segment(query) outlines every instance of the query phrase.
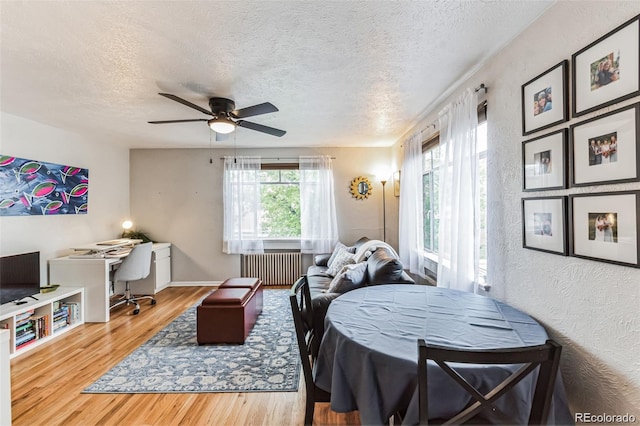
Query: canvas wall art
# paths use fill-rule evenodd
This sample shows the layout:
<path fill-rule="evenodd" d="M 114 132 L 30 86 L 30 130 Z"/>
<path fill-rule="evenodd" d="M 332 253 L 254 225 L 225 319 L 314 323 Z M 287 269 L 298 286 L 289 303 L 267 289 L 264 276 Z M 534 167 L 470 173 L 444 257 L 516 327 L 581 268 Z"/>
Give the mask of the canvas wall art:
<path fill-rule="evenodd" d="M 0 216 L 58 215 L 63 214 L 88 214 L 89 175 L 88 169 L 71 166 L 55 164 L 5 155 L 0 154 Z"/>

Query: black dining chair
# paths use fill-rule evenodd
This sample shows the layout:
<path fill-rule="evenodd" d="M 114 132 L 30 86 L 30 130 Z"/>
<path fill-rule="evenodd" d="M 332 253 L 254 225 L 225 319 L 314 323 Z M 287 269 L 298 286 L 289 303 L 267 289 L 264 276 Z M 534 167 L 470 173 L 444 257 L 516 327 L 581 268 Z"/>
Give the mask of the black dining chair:
<path fill-rule="evenodd" d="M 313 348 L 319 345 L 314 327 L 311 299 L 309 287 L 306 275 L 302 275 L 295 283 L 292 287 L 290 293 L 290 300 L 298 345 L 306 389 L 306 394 L 305 425 L 312 425 L 315 406 L 316 402 L 330 402 L 330 394 L 316 386 L 312 375 L 312 363 L 315 361 L 311 354 L 314 353 Z"/>
<path fill-rule="evenodd" d="M 494 404 L 497 400 L 539 367 L 536 384 L 528 420 L 529 425 L 546 424 L 559 365 L 562 346 L 549 339 L 544 345 L 490 350 L 477 350 L 457 349 L 428 345 L 421 338 L 418 342 L 419 361 L 418 368 L 419 392 L 419 420 L 421 425 L 429 425 L 429 401 L 427 360 L 433 360 L 457 383 L 469 393 L 474 402 L 450 419 L 437 419 L 439 424 L 489 423 L 498 424 L 518 424 L 516 420 L 510 418 Z M 492 390 L 485 394 L 479 391 L 460 375 L 449 363 L 488 364 L 522 364 L 519 368 Z"/>

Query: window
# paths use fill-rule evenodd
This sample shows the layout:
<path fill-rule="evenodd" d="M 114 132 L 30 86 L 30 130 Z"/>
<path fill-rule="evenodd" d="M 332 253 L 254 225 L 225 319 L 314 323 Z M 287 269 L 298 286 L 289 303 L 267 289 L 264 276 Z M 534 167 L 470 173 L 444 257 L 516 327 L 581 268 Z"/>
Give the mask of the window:
<path fill-rule="evenodd" d="M 438 231 L 439 225 L 438 202 L 438 193 L 439 143 L 439 139 L 437 136 L 423 143 L 423 168 L 423 232 L 424 246 L 427 256 L 438 253 Z M 479 177 L 480 181 L 479 190 L 480 218 L 480 245 L 479 250 L 480 274 L 482 281 L 486 283 L 487 259 L 487 123 L 484 109 L 487 105 L 483 105 L 479 118 L 480 122 L 477 129 L 477 139 L 479 159 Z"/>
<path fill-rule="evenodd" d="M 296 164 L 292 165 L 274 164 L 263 164 L 260 173 L 261 210 L 260 217 L 262 233 L 261 237 L 265 239 L 300 238 L 301 233 L 300 208 L 299 172 Z"/>

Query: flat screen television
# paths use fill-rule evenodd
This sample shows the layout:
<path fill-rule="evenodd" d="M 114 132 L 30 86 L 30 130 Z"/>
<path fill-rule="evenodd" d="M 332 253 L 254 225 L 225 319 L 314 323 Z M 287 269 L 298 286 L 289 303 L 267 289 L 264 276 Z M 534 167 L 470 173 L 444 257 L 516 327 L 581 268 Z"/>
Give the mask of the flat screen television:
<path fill-rule="evenodd" d="M 20 254 L 0 257 L 0 304 L 18 301 L 27 297 L 31 297 L 40 292 L 40 252 L 32 252 Z"/>

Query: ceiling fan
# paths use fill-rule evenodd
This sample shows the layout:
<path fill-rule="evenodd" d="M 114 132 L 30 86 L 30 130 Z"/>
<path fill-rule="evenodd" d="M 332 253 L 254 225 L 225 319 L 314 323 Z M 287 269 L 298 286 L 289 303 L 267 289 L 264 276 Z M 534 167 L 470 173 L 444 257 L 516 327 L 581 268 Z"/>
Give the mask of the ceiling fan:
<path fill-rule="evenodd" d="M 233 132 L 237 126 L 265 133 L 279 137 L 283 136 L 287 132 L 282 130 L 243 120 L 243 118 L 255 116 L 268 113 L 277 112 L 278 108 L 268 102 L 263 103 L 240 109 L 235 109 L 235 105 L 234 101 L 226 98 L 213 97 L 209 99 L 209 103 L 210 111 L 188 101 L 174 95 L 165 93 L 158 94 L 175 101 L 213 117 L 209 119 L 190 119 L 158 121 L 150 121 L 147 123 L 156 124 L 190 122 L 205 121 L 213 131 L 217 133 L 226 134 Z"/>

